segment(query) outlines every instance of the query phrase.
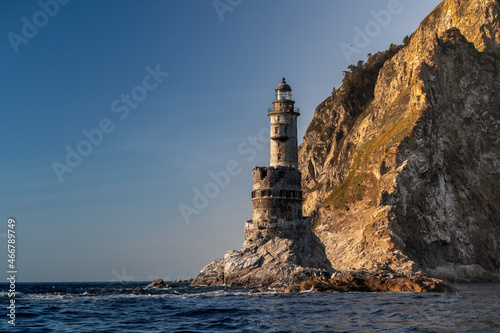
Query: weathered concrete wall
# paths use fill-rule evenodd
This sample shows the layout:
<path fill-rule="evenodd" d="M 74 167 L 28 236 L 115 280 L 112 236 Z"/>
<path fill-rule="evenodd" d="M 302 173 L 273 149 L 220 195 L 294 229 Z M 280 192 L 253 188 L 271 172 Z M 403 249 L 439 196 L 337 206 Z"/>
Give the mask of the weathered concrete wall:
<path fill-rule="evenodd" d="M 270 162 L 270 166 L 290 166 L 298 169 L 297 133 L 297 117 L 299 114 L 294 107 L 294 101 L 290 100 L 277 100 L 273 102 L 275 108 L 267 114 L 271 119 Z"/>
<path fill-rule="evenodd" d="M 264 226 L 281 221 L 288 221 L 297 220 L 302 218 L 302 204 L 301 175 L 299 171 L 291 167 L 257 167 L 253 169 L 253 189 L 252 193 L 253 211 L 252 221 L 257 225 Z"/>
<path fill-rule="evenodd" d="M 245 224 L 245 241 L 250 243 L 259 241 L 263 239 L 283 238 L 292 240 L 297 251 L 303 254 L 308 255 L 310 251 L 312 232 L 311 234 L 310 219 L 308 218 L 303 218 L 291 221 L 287 221 L 275 222 L 264 225 L 260 225 L 248 219 Z"/>

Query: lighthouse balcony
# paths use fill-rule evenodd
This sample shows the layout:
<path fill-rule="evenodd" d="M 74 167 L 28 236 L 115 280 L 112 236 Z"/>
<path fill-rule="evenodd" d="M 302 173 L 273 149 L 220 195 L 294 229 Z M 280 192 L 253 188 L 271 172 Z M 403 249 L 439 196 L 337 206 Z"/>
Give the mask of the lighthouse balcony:
<path fill-rule="evenodd" d="M 298 115 L 300 115 L 300 109 L 298 108 L 293 107 L 275 108 L 274 107 L 268 109 L 268 115 L 270 115 L 280 113 L 288 113 Z"/>
<path fill-rule="evenodd" d="M 277 134 L 273 134 L 269 137 L 273 140 L 285 141 L 289 139 L 289 136 L 285 134 L 279 133 Z"/>
<path fill-rule="evenodd" d="M 264 198 L 279 199 L 293 199 L 301 201 L 303 200 L 302 190 L 280 189 L 265 189 L 261 190 L 253 190 L 251 194 L 252 199 L 260 199 Z"/>

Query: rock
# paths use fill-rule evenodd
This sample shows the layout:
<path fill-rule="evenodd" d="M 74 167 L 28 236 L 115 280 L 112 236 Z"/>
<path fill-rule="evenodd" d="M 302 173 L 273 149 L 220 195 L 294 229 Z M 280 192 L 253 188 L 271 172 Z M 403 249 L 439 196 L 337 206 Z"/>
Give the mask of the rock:
<path fill-rule="evenodd" d="M 213 286 L 217 285 L 238 286 L 266 286 L 298 283 L 302 281 L 319 277 L 329 277 L 334 270 L 327 264 L 325 255 L 321 256 L 321 249 L 314 249 L 319 243 L 313 243 L 312 251 L 308 254 L 302 253 L 302 247 L 298 248 L 293 240 L 277 237 L 270 239 L 261 239 L 256 242 L 252 241 L 245 242 L 239 251 L 228 251 L 223 260 L 217 260 L 205 267 L 190 285 L 197 286 Z"/>
<path fill-rule="evenodd" d="M 287 286 L 279 288 L 274 291 L 285 293 L 285 294 L 290 293 L 295 293 L 300 292 L 300 286 L 296 285 L 290 285 L 292 286 Z"/>
<path fill-rule="evenodd" d="M 180 283 L 184 282 L 181 278 L 178 278 L 172 282 L 176 283 Z"/>
<path fill-rule="evenodd" d="M 250 293 L 254 294 L 255 293 L 262 293 L 271 291 L 267 288 L 261 287 L 262 288 L 258 288 L 252 289 L 251 288 Z"/>
<path fill-rule="evenodd" d="M 195 279 L 191 282 L 191 286 L 216 286 L 224 284 L 224 259 L 217 259 L 202 269 Z"/>
<path fill-rule="evenodd" d="M 165 288 L 166 286 L 165 282 L 161 279 L 156 279 L 147 286 L 147 288 Z"/>
<path fill-rule="evenodd" d="M 411 276 L 420 271 L 425 275 L 456 281 L 500 281 L 500 123 L 500 87 L 498 74 L 500 70 L 500 4 L 494 0 L 445 0 L 428 16 L 411 36 L 407 45 L 371 59 L 362 71 L 361 77 L 372 84 L 363 86 L 362 95 L 369 97 L 357 104 L 351 100 L 344 101 L 344 96 L 357 88 L 350 80 L 318 106 L 299 151 L 299 162 L 304 192 L 304 214 L 312 217 L 314 232 L 324 245 L 327 257 L 332 266 L 341 271 L 366 269 L 373 272 L 386 269 L 393 270 L 395 282 L 398 275 Z M 414 282 L 400 281 L 391 287 L 403 289 L 420 288 Z M 368 289 L 378 288 L 369 284 Z"/>
<path fill-rule="evenodd" d="M 354 291 L 361 292 L 391 292 L 395 291 L 402 292 L 453 292 L 457 290 L 446 282 L 442 280 L 415 275 L 410 276 L 396 275 L 392 278 L 386 272 L 381 271 L 377 272 L 361 271 L 351 271 L 347 272 L 339 272 L 330 279 L 316 278 L 298 283 L 278 285 L 274 285 L 273 292 L 279 292 L 286 293 L 310 291 L 317 292 L 350 292 Z M 252 293 L 269 292 L 269 288 L 252 289 Z"/>
<path fill-rule="evenodd" d="M 321 276 L 329 276 L 333 270 L 322 262 L 316 261 L 316 258 L 301 252 L 295 245 L 294 241 L 289 239 L 276 237 L 258 244 L 250 242 L 245 242 L 240 251 L 231 251 L 227 252 L 224 258 L 224 283 L 227 285 L 266 286 L 276 284 L 296 283 L 308 279 Z"/>
<path fill-rule="evenodd" d="M 403 276 L 398 276 L 394 278 L 389 278 L 388 275 L 382 275 L 379 273 L 365 272 L 344 272 L 337 274 L 329 280 L 316 279 L 303 282 L 300 286 L 300 291 L 329 292 L 333 291 L 338 292 L 362 291 L 363 292 L 386 292 L 393 291 L 416 292 L 451 292 L 456 290 L 451 285 L 442 280 L 430 278 L 414 275 L 409 277 Z M 290 286 L 288 290 L 296 290 L 295 286 Z"/>

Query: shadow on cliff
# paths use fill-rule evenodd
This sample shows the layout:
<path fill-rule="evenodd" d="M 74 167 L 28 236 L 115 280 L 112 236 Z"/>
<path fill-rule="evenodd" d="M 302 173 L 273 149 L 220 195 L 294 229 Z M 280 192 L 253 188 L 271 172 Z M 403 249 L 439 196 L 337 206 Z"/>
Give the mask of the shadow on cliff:
<path fill-rule="evenodd" d="M 409 136 L 398 146 L 398 164 L 407 163 L 397 179 L 398 188 L 384 200 L 383 205 L 391 205 L 395 218 L 391 223 L 391 227 L 403 241 L 404 246 L 401 250 L 412 260 L 419 264 L 425 273 L 432 276 L 453 281 L 498 281 L 500 274 L 497 241 L 500 237 L 500 205 L 500 193 L 497 189 L 499 181 L 498 171 L 489 168 L 485 160 L 495 166 L 499 150 L 496 124 L 500 118 L 498 107 L 500 100 L 492 82 L 496 82 L 500 64 L 494 52 L 499 48 L 490 38 L 485 38 L 486 49 L 482 52 L 466 39 L 456 27 L 446 31 L 441 38 L 437 38 L 431 65 L 423 62 L 420 73 L 429 104 Z M 483 96 L 488 96 L 488 103 L 484 102 Z M 458 88 L 454 82 L 461 82 Z"/>
<path fill-rule="evenodd" d="M 308 264 L 314 268 L 322 269 L 327 271 L 331 274 L 337 271 L 332 267 L 330 262 L 326 254 L 326 250 L 325 246 L 317 236 L 312 232 L 311 241 L 311 250 L 310 257 L 311 259 L 309 263 L 300 263 L 306 266 Z"/>

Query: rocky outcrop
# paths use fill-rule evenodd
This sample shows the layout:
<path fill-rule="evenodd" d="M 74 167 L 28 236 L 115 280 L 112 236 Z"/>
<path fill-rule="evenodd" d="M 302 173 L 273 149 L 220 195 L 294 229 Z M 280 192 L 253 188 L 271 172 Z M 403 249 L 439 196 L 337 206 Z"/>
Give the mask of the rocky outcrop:
<path fill-rule="evenodd" d="M 266 286 L 274 284 L 292 284 L 320 277 L 328 277 L 335 271 L 329 266 L 320 242 L 314 237 L 311 253 L 305 253 L 303 248 L 293 240 L 285 238 L 275 237 L 271 238 L 263 238 L 251 241 L 245 241 L 240 251 L 228 251 L 222 260 L 217 260 L 206 266 L 197 276 L 191 285 L 198 286 L 214 286 L 218 285 L 235 286 Z"/>
<path fill-rule="evenodd" d="M 321 291 L 359 291 L 382 292 L 396 291 L 407 292 L 451 292 L 455 290 L 447 283 L 441 280 L 418 275 L 407 276 L 403 275 L 381 272 L 369 273 L 371 272 L 344 272 L 333 277 L 328 283 L 316 285 L 317 282 L 313 281 L 312 286 L 315 289 Z"/>
<path fill-rule="evenodd" d="M 155 280 L 149 284 L 146 288 L 165 288 L 167 286 L 163 280 L 161 279 L 157 279 Z"/>
<path fill-rule="evenodd" d="M 452 292 L 456 289 L 442 280 L 427 277 L 419 275 L 407 276 L 381 271 L 377 272 L 359 271 L 350 271 L 335 274 L 331 279 L 318 278 L 291 285 L 255 289 L 253 292 L 279 292 L 288 293 L 305 291 L 322 292 L 349 292 L 353 291 L 364 292 L 389 292 L 393 291 L 406 292 Z"/>
<path fill-rule="evenodd" d="M 190 283 L 195 279 L 191 278 L 187 279 L 183 280 L 183 279 L 179 277 L 180 278 L 178 278 L 172 282 L 177 283 Z"/>
<path fill-rule="evenodd" d="M 494 0 L 445 0 L 432 12 L 406 42 L 405 46 L 383 64 L 371 93 L 372 100 L 361 106 L 346 102 L 345 97 L 354 87 L 344 85 L 317 108 L 299 151 L 299 161 L 306 201 L 304 205 L 305 215 L 312 216 L 314 232 L 323 243 L 330 265 L 340 271 L 365 269 L 373 272 L 387 269 L 409 277 L 420 272 L 431 276 L 463 281 L 488 280 L 500 281 L 500 38 L 499 3 Z"/>
<path fill-rule="evenodd" d="M 370 292 L 406 291 L 415 292 L 450 292 L 454 290 L 450 285 L 441 280 L 426 277 L 419 274 L 413 274 L 408 276 L 385 270 L 373 272 L 367 271 L 358 271 L 338 272 L 328 265 L 322 245 L 315 236 L 311 252 L 308 256 L 298 251 L 292 240 L 278 237 L 263 241 L 259 244 L 245 242 L 240 251 L 228 251 L 223 259 L 216 260 L 204 268 L 193 282 L 191 286 L 233 286 L 260 287 L 252 292 L 282 292 L 286 293 L 303 291 L 330 292 L 334 291 L 339 292 L 357 291 Z"/>
<path fill-rule="evenodd" d="M 260 243 L 252 242 L 245 242 L 240 251 L 231 251 L 227 252 L 224 258 L 224 281 L 226 285 L 234 285 L 257 286 L 268 285 L 276 283 L 288 284 L 323 276 L 329 276 L 333 271 L 332 267 L 327 266 L 327 261 L 325 257 L 321 255 L 321 250 L 317 251 L 309 255 L 305 253 L 295 245 L 293 240 L 276 237 Z M 315 246 L 321 246 L 317 242 Z"/>
<path fill-rule="evenodd" d="M 197 276 L 191 283 L 192 286 L 216 286 L 224 284 L 224 259 L 217 259 L 203 268 L 198 274 Z"/>

